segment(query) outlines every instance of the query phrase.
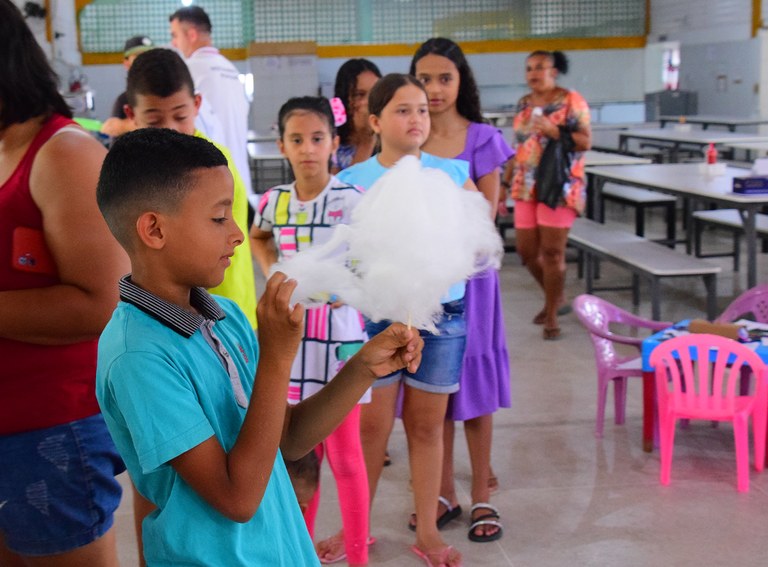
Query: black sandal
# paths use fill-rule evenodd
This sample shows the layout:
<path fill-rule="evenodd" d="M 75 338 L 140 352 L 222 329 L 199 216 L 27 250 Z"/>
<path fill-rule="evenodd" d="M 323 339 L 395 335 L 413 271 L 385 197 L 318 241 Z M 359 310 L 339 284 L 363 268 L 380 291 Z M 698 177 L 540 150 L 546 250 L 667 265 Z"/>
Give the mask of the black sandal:
<path fill-rule="evenodd" d="M 501 538 L 503 533 L 503 527 L 500 521 L 500 516 L 497 508 L 488 503 L 477 503 L 472 506 L 470 514 L 470 519 L 471 523 L 468 534 L 469 540 L 475 542 L 490 542 L 495 541 Z M 485 525 L 496 526 L 499 530 L 489 535 L 483 534 L 478 536 L 475 532 L 475 529 Z M 479 509 L 487 509 L 492 511 L 489 513 L 483 514 L 475 518 L 473 513 Z"/>
<path fill-rule="evenodd" d="M 462 514 L 461 506 L 457 504 L 454 508 L 445 497 L 440 496 L 438 500 L 445 506 L 446 511 L 437 518 L 436 526 L 439 531 L 444 528 L 448 523 L 457 518 Z M 408 527 L 411 531 L 416 531 L 416 514 L 412 512 Z"/>

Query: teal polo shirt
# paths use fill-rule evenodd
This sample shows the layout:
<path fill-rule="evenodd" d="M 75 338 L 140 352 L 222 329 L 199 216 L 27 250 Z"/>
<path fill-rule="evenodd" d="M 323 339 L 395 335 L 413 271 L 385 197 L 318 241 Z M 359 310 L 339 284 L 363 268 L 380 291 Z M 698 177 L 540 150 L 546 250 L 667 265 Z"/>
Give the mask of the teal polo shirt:
<path fill-rule="evenodd" d="M 219 514 L 192 489 L 168 462 L 214 435 L 227 452 L 232 449 L 241 427 L 252 391 L 258 357 L 258 346 L 249 320 L 231 300 L 212 296 L 199 287 L 192 290 L 191 303 L 201 315 L 190 313 L 139 288 L 127 276 L 120 281 L 121 300 L 99 341 L 96 391 L 107 426 L 139 492 L 159 507 L 143 521 L 144 551 L 148 566 L 208 565 L 247 566 L 298 566 L 319 564 L 279 450 L 262 502 L 253 518 L 247 523 L 236 523 Z"/>

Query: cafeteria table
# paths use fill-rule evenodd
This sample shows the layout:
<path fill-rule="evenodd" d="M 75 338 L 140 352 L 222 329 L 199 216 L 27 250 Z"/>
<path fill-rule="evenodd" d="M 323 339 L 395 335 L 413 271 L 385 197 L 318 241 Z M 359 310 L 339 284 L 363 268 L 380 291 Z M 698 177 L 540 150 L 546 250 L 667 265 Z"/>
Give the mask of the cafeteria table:
<path fill-rule="evenodd" d="M 737 209 L 742 217 L 747 251 L 747 287 L 754 287 L 757 282 L 757 248 L 756 215 L 764 207 L 768 205 L 768 194 L 745 195 L 732 192 L 733 178 L 748 175 L 748 170 L 727 166 L 723 175 L 711 175 L 697 163 L 685 164 L 654 164 L 588 167 L 585 171 L 593 178 L 592 193 L 589 197 L 593 208 L 597 214 L 603 185 L 607 182 L 613 182 L 655 190 L 707 204 L 715 204 L 724 208 Z M 693 222 L 687 218 L 687 250 L 690 254 L 693 238 Z M 693 213 L 689 209 L 688 216 Z"/>
<path fill-rule="evenodd" d="M 768 119 L 762 118 L 750 118 L 722 115 L 665 115 L 659 116 L 659 121 L 663 129 L 667 122 L 678 123 L 684 118 L 684 123 L 701 125 L 702 129 L 705 130 L 710 126 L 719 126 L 727 128 L 731 132 L 735 132 L 737 127 L 746 126 L 758 126 L 768 124 Z"/>

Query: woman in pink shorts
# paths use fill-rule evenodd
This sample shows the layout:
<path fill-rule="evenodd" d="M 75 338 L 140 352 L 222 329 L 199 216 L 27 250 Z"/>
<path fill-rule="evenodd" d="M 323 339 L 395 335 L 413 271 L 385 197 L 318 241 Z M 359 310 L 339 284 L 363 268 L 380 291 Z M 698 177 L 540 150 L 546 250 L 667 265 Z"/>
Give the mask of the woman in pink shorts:
<path fill-rule="evenodd" d="M 584 209 L 586 189 L 583 154 L 591 145 L 590 115 L 587 103 L 579 93 L 559 87 L 556 82 L 558 75 L 567 73 L 568 61 L 562 52 L 534 51 L 526 59 L 526 80 L 531 92 L 520 99 L 513 125 L 516 145 L 516 154 L 504 174 L 502 185 L 511 191 L 511 196 L 515 201 L 514 219 L 517 250 L 524 264 L 544 291 L 544 308 L 534 317 L 533 322 L 544 326 L 543 335 L 544 340 L 556 340 L 561 336 L 557 319 L 558 313 L 566 305 L 564 296 L 565 266 L 564 256 L 568 233 L 573 221 Z M 570 180 L 564 187 L 559 206 L 553 209 L 537 200 L 535 182 L 536 172 L 543 150 L 550 139 L 558 139 L 562 128 L 570 130 L 575 145 L 571 160 Z"/>

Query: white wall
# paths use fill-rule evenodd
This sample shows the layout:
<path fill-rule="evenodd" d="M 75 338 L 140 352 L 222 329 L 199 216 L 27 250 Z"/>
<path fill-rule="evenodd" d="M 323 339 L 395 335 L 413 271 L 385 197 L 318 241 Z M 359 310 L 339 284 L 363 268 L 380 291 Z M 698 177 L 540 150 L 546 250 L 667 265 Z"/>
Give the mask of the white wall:
<path fill-rule="evenodd" d="M 279 109 L 287 99 L 297 96 L 312 96 L 317 94 L 318 85 L 317 60 L 316 55 L 294 55 L 292 56 L 265 56 L 249 58 L 248 65 L 254 77 L 254 95 L 250 118 L 250 127 L 258 133 L 265 134 L 271 131 L 273 126 L 276 122 Z"/>
<path fill-rule="evenodd" d="M 87 77 L 89 87 L 93 90 L 95 105 L 93 112 L 94 118 L 101 120 L 107 119 L 110 115 L 113 104 L 118 95 L 125 91 L 126 69 L 120 64 L 118 65 L 87 65 L 83 66 L 83 72 Z"/>
<path fill-rule="evenodd" d="M 45 20 L 34 18 L 32 19 L 27 19 L 27 23 L 35 37 L 43 48 L 46 54 L 51 55 L 50 46 L 46 39 L 45 32 Z M 26 0 L 11 0 L 20 10 L 23 10 L 23 6 Z M 43 4 L 42 0 L 39 0 L 39 4 Z"/>
<path fill-rule="evenodd" d="M 747 40 L 706 44 L 681 44 L 681 60 L 680 89 L 698 92 L 698 113 L 703 114 L 720 114 L 749 117 L 759 115 L 760 53 L 760 40 L 756 38 Z"/>
<path fill-rule="evenodd" d="M 562 85 L 578 90 L 589 102 L 624 101 L 639 101 L 643 99 L 644 53 L 643 49 L 616 49 L 612 50 L 584 50 L 567 52 L 570 62 L 570 72 L 560 80 Z M 526 53 L 493 53 L 487 54 L 468 55 L 468 59 L 474 73 L 481 92 L 481 101 L 484 108 L 493 108 L 512 105 L 528 90 L 524 80 L 524 72 Z M 318 66 L 319 81 L 324 94 L 331 95 L 337 69 L 346 59 L 319 59 Z M 379 67 L 383 73 L 408 71 L 411 57 L 370 57 Z"/>
<path fill-rule="evenodd" d="M 764 77 L 764 38 L 751 38 L 751 22 L 752 0 L 651 0 L 651 25 L 649 41 L 679 41 L 681 50 L 680 89 L 698 92 L 698 113 L 703 114 L 722 114 L 738 116 L 768 116 L 768 106 L 759 93 L 768 89 L 768 77 Z"/>
<path fill-rule="evenodd" d="M 564 86 L 578 90 L 590 103 L 642 101 L 644 92 L 644 49 L 617 49 L 613 50 L 588 50 L 567 52 L 571 69 L 560 81 Z M 495 108 L 513 105 L 527 90 L 524 80 L 525 53 L 495 53 L 468 56 L 481 92 L 481 101 L 484 108 Z M 276 114 L 281 102 L 291 96 L 315 93 L 318 85 L 326 96 L 332 95 L 336 72 L 346 58 L 317 59 L 315 87 L 309 88 L 306 81 L 314 81 L 314 68 L 308 69 L 301 76 L 300 84 L 277 85 L 264 74 L 268 62 L 264 61 L 253 71 L 258 71 L 255 80 L 255 97 L 262 102 L 254 101 L 252 126 L 259 132 L 268 126 L 270 112 Z M 125 72 L 121 65 L 90 65 L 83 68 L 96 98 L 95 118 L 103 119 L 107 117 L 116 96 L 124 90 Z M 379 67 L 384 74 L 392 72 L 408 72 L 410 57 L 370 57 Z M 246 61 L 235 61 L 236 66 L 243 72 L 252 68 Z M 279 81 L 280 72 L 276 67 L 275 79 Z"/>
<path fill-rule="evenodd" d="M 752 0 L 651 0 L 651 17 L 649 38 L 650 42 L 677 41 L 687 44 L 696 44 L 745 40 L 749 38 L 751 33 L 751 22 Z"/>
<path fill-rule="evenodd" d="M 763 62 L 768 62 L 768 30 L 762 29 L 758 31 L 758 47 L 760 54 L 760 59 L 761 63 L 759 67 L 759 87 L 758 100 L 759 116 L 768 116 L 768 66 Z M 761 126 L 760 133 L 766 133 L 768 130 L 765 126 Z"/>
<path fill-rule="evenodd" d="M 681 88 L 699 91 L 699 112 L 741 115 L 768 114 L 768 97 L 755 92 L 755 85 L 761 85 L 760 92 L 768 92 L 768 71 L 763 70 L 764 39 L 750 39 L 752 0 L 651 0 L 651 28 L 648 42 L 680 41 L 682 57 L 680 77 Z M 567 53 L 571 60 L 571 72 L 561 80 L 562 84 L 580 91 L 592 103 L 642 100 L 644 93 L 659 90 L 646 80 L 646 75 L 652 74 L 651 62 L 645 63 L 649 53 L 642 49 L 574 51 Z M 468 56 L 480 86 L 483 107 L 489 108 L 513 105 L 526 90 L 523 72 L 526 53 L 494 53 Z M 96 95 L 96 118 L 106 118 L 114 98 L 124 89 L 124 71 L 120 65 L 100 65 L 83 68 Z M 317 81 L 324 94 L 330 94 L 337 69 L 345 59 L 317 59 Z M 385 73 L 406 71 L 410 62 L 410 57 L 371 57 Z M 266 98 L 276 94 L 266 78 L 255 83 L 256 92 L 267 87 Z M 52 11 L 64 12 L 64 5 L 73 5 L 73 0 L 51 0 Z M 247 70 L 247 62 L 235 62 L 241 70 Z M 262 114 L 266 117 L 273 109 L 264 107 Z M 768 11 L 768 2 L 763 2 L 763 12 Z"/>
<path fill-rule="evenodd" d="M 27 18 L 26 22 L 43 50 L 50 59 L 52 67 L 59 77 L 61 91 L 67 91 L 70 83 L 76 79 L 83 83 L 81 64 L 81 55 L 78 49 L 74 0 L 50 0 L 47 7 L 49 11 L 53 36 L 51 43 L 46 38 L 46 18 Z M 69 100 L 70 104 L 85 112 L 84 96 L 80 95 L 76 100 Z M 26 0 L 11 0 L 22 10 Z M 47 3 L 42 0 L 37 0 L 38 5 L 43 6 Z"/>

